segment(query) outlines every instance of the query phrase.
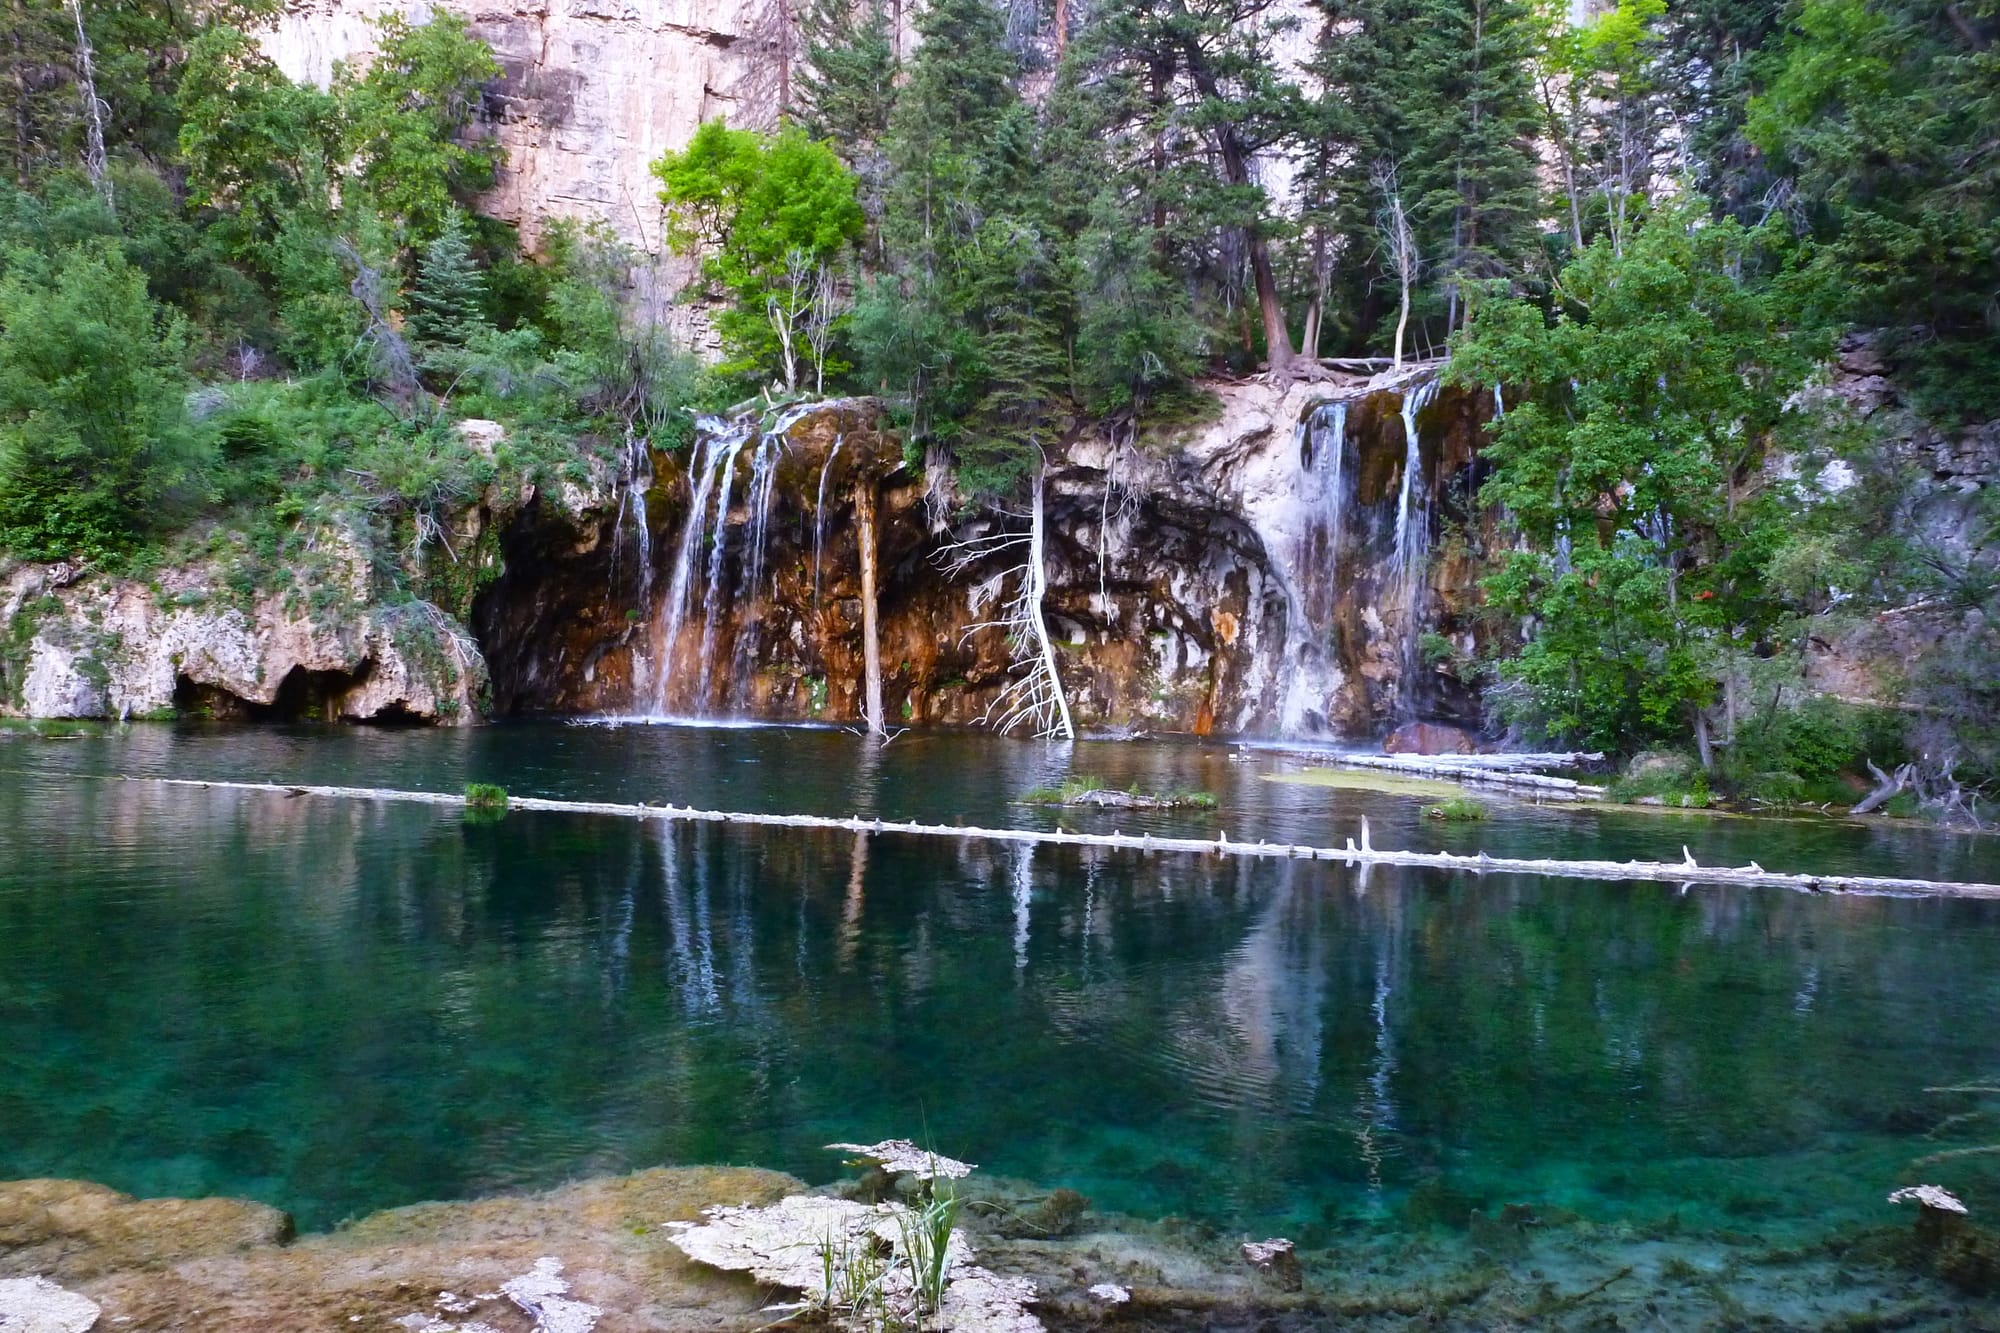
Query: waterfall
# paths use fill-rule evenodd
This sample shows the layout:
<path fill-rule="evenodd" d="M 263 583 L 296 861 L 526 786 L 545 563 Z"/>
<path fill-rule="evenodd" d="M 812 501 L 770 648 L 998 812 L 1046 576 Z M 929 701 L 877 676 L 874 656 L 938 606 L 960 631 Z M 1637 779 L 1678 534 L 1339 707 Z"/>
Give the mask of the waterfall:
<path fill-rule="evenodd" d="M 748 505 L 749 532 L 741 597 L 746 609 L 736 643 L 732 675 L 739 688 L 731 702 L 740 704 L 740 684 L 755 665 L 761 619 L 756 613 L 763 591 L 767 531 L 778 466 L 784 451 L 784 434 L 774 430 L 763 435 L 753 456 Z M 703 694 L 706 699 L 707 661 L 705 648 Z"/>
<path fill-rule="evenodd" d="M 662 715 L 670 713 L 674 658 L 689 608 L 694 566 L 708 531 L 709 497 L 716 489 L 718 478 L 732 473 L 736 459 L 751 432 L 748 424 L 704 416 L 697 422 L 697 437 L 704 446 L 699 464 L 691 470 L 691 496 L 689 508 L 677 545 L 673 571 L 665 601 L 654 613 L 662 628 L 656 642 L 653 667 L 653 712 Z M 718 519 L 726 517 L 727 491 L 725 486 Z"/>
<path fill-rule="evenodd" d="M 679 538 L 668 592 L 654 611 L 657 626 L 650 701 L 654 716 L 671 716 L 676 702 L 696 716 L 706 713 L 715 675 L 715 651 L 728 597 L 724 584 L 737 461 L 755 438 L 748 494 L 743 581 L 737 596 L 753 609 L 763 590 L 769 514 L 774 503 L 778 470 L 792 426 L 821 404 L 806 401 L 787 408 L 762 430 L 755 416 L 747 415 L 731 420 L 706 416 L 697 421 L 700 460 L 690 466 L 690 507 Z M 702 625 L 693 691 L 673 689 L 677 649 L 696 604 L 697 565 L 702 565 L 700 602 Z M 756 616 L 749 615 L 730 667 L 737 676 L 754 660 Z"/>
<path fill-rule="evenodd" d="M 837 434 L 834 445 L 823 466 L 818 485 L 815 518 L 813 558 L 813 605 L 816 612 L 820 604 L 821 574 L 825 533 L 827 484 L 833 465 L 844 442 L 844 434 Z"/>
<path fill-rule="evenodd" d="M 619 512 L 615 523 L 611 553 L 611 577 L 606 600 L 614 598 L 621 583 L 620 566 L 627 539 L 625 535 L 628 517 L 633 527 L 633 541 L 637 548 L 638 588 L 633 604 L 640 607 L 650 607 L 653 576 L 650 532 L 646 496 L 654 478 L 648 441 L 628 431 L 621 467 L 623 478 L 621 483 Z"/>
<path fill-rule="evenodd" d="M 1405 460 L 1399 494 L 1389 584 L 1392 603 L 1403 607 L 1404 621 L 1400 656 L 1403 686 L 1399 693 L 1399 708 L 1406 716 L 1413 714 L 1419 654 L 1418 645 L 1422 625 L 1425 564 L 1429 553 L 1430 521 L 1422 475 L 1422 459 L 1417 419 L 1437 394 L 1441 381 L 1435 377 L 1405 387 L 1400 412 L 1405 438 Z"/>
<path fill-rule="evenodd" d="M 1440 381 L 1434 378 L 1405 388 L 1400 415 L 1404 430 L 1406 457 L 1401 481 L 1395 527 L 1395 545 L 1392 569 L 1398 577 L 1399 584 L 1420 575 L 1422 562 L 1428 554 L 1429 531 L 1428 516 L 1417 509 L 1425 500 L 1422 478 L 1422 463 L 1417 418 L 1436 394 Z"/>
<path fill-rule="evenodd" d="M 1279 716 L 1281 732 L 1290 735 L 1325 729 L 1328 703 L 1337 685 L 1329 644 L 1339 592 L 1338 570 L 1349 498 L 1346 463 L 1349 402 L 1338 401 L 1317 406 L 1300 424 L 1294 437 L 1303 475 L 1300 491 L 1309 509 L 1289 580 L 1287 614 L 1287 669 Z"/>
<path fill-rule="evenodd" d="M 704 712 L 709 697 L 713 671 L 713 655 L 721 608 L 720 587 L 727 546 L 727 524 L 734 481 L 735 463 L 751 432 L 746 430 L 737 436 L 723 464 L 718 485 L 714 536 L 708 555 L 703 627 L 700 645 L 698 684 L 694 699 L 694 712 Z"/>
<path fill-rule="evenodd" d="M 753 605 L 761 594 L 765 560 L 765 541 L 778 464 L 784 450 L 783 435 L 768 433 L 763 436 L 753 457 L 749 505 L 750 540 L 744 591 Z"/>

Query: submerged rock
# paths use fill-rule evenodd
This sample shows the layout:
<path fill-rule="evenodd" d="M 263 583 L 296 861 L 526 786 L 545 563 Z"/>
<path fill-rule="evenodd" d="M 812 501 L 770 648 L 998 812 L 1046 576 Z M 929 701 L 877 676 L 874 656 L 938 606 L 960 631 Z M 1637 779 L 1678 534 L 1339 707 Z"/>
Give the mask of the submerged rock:
<path fill-rule="evenodd" d="M 1275 1238 L 1259 1242 L 1244 1242 L 1239 1249 L 1244 1260 L 1261 1273 L 1271 1278 L 1282 1291 L 1295 1292 L 1301 1290 L 1303 1283 L 1303 1271 L 1293 1242 L 1283 1238 Z"/>
<path fill-rule="evenodd" d="M 531 1315 L 542 1333 L 581 1333 L 587 1307 L 617 1313 L 597 1320 L 602 1333 L 711 1333 L 715 1329 L 753 1330 L 769 1323 L 759 1291 L 688 1261 L 668 1240 L 666 1222 L 692 1219 L 719 1201 L 766 1203 L 803 1188 L 798 1180 L 773 1172 L 727 1168 L 659 1169 L 583 1183 L 541 1194 L 411 1206 L 375 1214 L 337 1232 L 284 1242 L 290 1226 L 276 1210 L 239 1200 L 135 1200 L 80 1182 L 37 1181 L 0 1185 L 0 1273 L 39 1269 L 102 1308 L 100 1327 L 127 1333 L 317 1333 L 322 1330 L 419 1328 L 431 1333 L 526 1333 Z M 543 1262 L 554 1255 L 564 1267 L 552 1274 Z M 555 1292 L 548 1278 L 572 1288 Z"/>
<path fill-rule="evenodd" d="M 894 1139 L 870 1145 L 835 1143 L 826 1145 L 828 1150 L 849 1153 L 860 1162 L 873 1164 L 891 1176 L 909 1174 L 922 1180 L 959 1179 L 969 1176 L 977 1167 L 919 1147 L 908 1139 Z"/>
<path fill-rule="evenodd" d="M 294 1234 L 292 1219 L 280 1210 L 250 1201 L 224 1198 L 141 1200 L 92 1183 L 55 1179 L 34 1179 L 0 1183 L 0 1260 L 8 1269 L 51 1273 L 68 1282 L 122 1269 L 141 1268 L 286 1244 Z"/>

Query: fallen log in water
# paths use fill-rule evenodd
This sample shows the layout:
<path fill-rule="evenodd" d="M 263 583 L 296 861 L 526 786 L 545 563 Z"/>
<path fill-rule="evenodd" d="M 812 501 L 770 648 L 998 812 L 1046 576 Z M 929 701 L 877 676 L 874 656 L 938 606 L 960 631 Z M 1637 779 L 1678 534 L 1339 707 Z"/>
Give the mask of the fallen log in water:
<path fill-rule="evenodd" d="M 1574 768 L 1604 756 L 1583 754 L 1459 755 L 1432 756 L 1351 754 L 1334 751 L 1286 750 L 1280 753 L 1330 767 L 1385 771 L 1411 776 L 1532 793 L 1544 799 L 1578 801 L 1603 799 L 1604 791 L 1601 787 L 1532 770 L 1547 768 Z"/>
<path fill-rule="evenodd" d="M 1802 892 L 1956 896 L 2000 899 L 2000 884 L 1869 876 L 1793 874 L 1769 871 L 1754 862 L 1744 867 L 1701 866 L 1684 846 L 1682 862 L 1656 862 L 1517 858 L 1379 849 L 1371 846 L 1368 820 L 1361 820 L 1359 845 L 1351 838 L 1340 848 L 1266 842 L 1231 842 L 1225 833 L 1211 839 L 934 825 L 878 819 L 702 810 L 668 804 L 601 802 L 509 796 L 506 809 L 770 827 L 803 828 L 1020 843 L 1107 847 L 1138 851 L 1333 861 L 1352 866 L 1393 865 L 1487 873 L 1524 874 L 1605 880 L 1647 880 L 1682 884 L 1731 884 L 1788 888 Z M 467 804 L 460 794 L 388 789 L 126 776 L 123 780 L 179 787 L 458 807 Z"/>

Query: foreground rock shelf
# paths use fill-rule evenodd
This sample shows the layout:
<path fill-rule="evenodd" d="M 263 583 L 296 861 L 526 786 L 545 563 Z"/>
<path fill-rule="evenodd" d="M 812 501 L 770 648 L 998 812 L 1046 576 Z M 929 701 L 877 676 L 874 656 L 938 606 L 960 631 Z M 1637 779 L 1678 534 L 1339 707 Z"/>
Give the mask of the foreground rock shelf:
<path fill-rule="evenodd" d="M 1362 820 L 1358 845 L 1352 838 L 1339 848 L 1289 844 L 1231 842 L 1223 832 L 1215 840 L 936 825 L 890 820 L 701 810 L 678 806 L 509 797 L 508 809 L 770 827 L 806 828 L 1018 843 L 1109 847 L 1146 852 L 1337 861 L 1350 866 L 1392 865 L 1499 874 L 1526 874 L 1616 881 L 1633 880 L 1774 887 L 1817 893 L 1914 894 L 2000 899 L 2000 884 L 1867 876 L 1798 874 L 1769 871 L 1754 862 L 1744 867 L 1701 866 L 1685 849 L 1683 862 L 1656 862 L 1514 858 L 1373 848 L 1366 818 Z M 467 799 L 459 794 L 389 789 L 139 777 L 116 779 L 190 788 L 464 807 Z"/>
<path fill-rule="evenodd" d="M 139 1200 L 79 1180 L 0 1181 L 0 1283 L 66 1324 L 29 1325 L 37 1333 L 119 1330 L 123 1333 L 333 1333 L 342 1329 L 384 1333 L 746 1333 L 778 1327 L 827 1327 L 771 1309 L 775 1288 L 686 1256 L 683 1242 L 706 1225 L 792 1200 L 841 1215 L 878 1215 L 875 1208 L 776 1172 L 743 1168 L 660 1168 L 569 1185 L 545 1193 L 403 1207 L 371 1215 L 333 1233 L 291 1239 L 284 1213 L 246 1200 Z M 1686 1227 L 1607 1224 L 1514 1204 L 1439 1227 L 1402 1220 L 1354 1225 L 1316 1243 L 1253 1242 L 1179 1218 L 1155 1222 L 1052 1205 L 1065 1193 L 996 1179 L 961 1190 L 965 1222 L 996 1284 L 1015 1296 L 1033 1283 L 1034 1307 L 997 1327 L 1080 1333 L 1107 1325 L 1172 1333 L 1304 1333 L 1331 1328 L 1363 1330 L 1535 1328 L 1575 1333 L 1613 1328 L 1714 1327 L 1717 1307 L 1733 1312 L 1732 1327 L 1956 1330 L 1987 1325 L 1984 1308 L 1936 1264 L 1907 1216 L 1885 1202 L 1881 1221 L 1822 1245 Z M 800 1280 L 817 1279 L 817 1256 L 801 1255 Z"/>

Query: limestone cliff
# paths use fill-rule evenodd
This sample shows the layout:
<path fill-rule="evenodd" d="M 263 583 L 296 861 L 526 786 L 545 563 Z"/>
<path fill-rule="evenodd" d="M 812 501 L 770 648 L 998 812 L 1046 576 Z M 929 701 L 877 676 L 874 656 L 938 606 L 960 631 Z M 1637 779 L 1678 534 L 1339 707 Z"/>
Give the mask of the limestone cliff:
<path fill-rule="evenodd" d="M 784 96 L 793 39 L 786 9 L 778 0 L 520 0 L 508 5 L 449 0 L 442 6 L 467 17 L 473 32 L 492 47 L 503 71 L 483 110 L 482 121 L 506 151 L 495 186 L 481 207 L 518 226 L 531 246 L 552 216 L 604 221 L 644 252 L 660 249 L 660 208 L 648 165 L 667 151 L 683 147 L 703 120 L 721 117 L 738 126 L 770 125 Z M 371 21 L 388 14 L 421 17 L 430 7 L 393 0 L 293 0 L 263 41 L 268 54 L 291 79 L 327 84 L 336 62 L 366 60 L 373 35 Z"/>

